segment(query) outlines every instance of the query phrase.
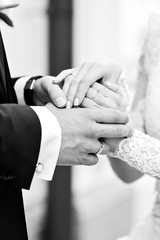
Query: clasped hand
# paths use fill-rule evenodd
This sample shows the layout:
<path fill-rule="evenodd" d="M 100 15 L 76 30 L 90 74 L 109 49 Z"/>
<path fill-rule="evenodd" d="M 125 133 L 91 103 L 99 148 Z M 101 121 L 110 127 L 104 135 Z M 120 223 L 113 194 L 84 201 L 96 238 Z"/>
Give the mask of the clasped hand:
<path fill-rule="evenodd" d="M 39 79 L 36 83 L 34 88 L 35 90 L 35 100 L 36 104 L 42 105 L 46 104 L 46 106 L 57 118 L 62 130 L 62 142 L 58 162 L 59 165 L 77 165 L 75 164 L 92 165 L 97 163 L 98 159 L 96 154 L 101 147 L 101 141 L 105 142 L 102 154 L 107 154 L 109 148 L 112 150 L 117 147 L 117 143 L 120 138 L 126 137 L 131 134 L 131 128 L 126 124 L 128 121 L 128 117 L 124 110 L 124 100 L 116 84 L 114 86 L 108 83 L 116 83 L 119 81 L 121 74 L 121 69 L 117 64 L 110 62 L 97 61 L 95 62 L 87 62 L 73 69 L 63 71 L 55 78 L 49 76 Z M 59 109 L 54 106 L 61 107 L 66 106 L 66 109 Z M 59 83 L 63 84 L 62 90 L 59 86 Z"/>

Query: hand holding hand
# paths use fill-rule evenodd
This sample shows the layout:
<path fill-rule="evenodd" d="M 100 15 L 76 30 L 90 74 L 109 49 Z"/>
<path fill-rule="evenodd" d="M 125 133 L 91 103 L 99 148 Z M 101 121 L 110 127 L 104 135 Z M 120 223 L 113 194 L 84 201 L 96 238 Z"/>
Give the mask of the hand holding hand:
<path fill-rule="evenodd" d="M 99 139 L 104 138 L 115 138 L 128 136 L 131 132 L 131 128 L 125 124 L 128 120 L 127 115 L 121 111 L 109 109 L 85 109 L 81 108 L 65 109 L 58 109 L 49 102 L 46 106 L 56 117 L 61 127 L 62 131 L 62 139 L 60 152 L 58 161 L 57 165 L 75 165 L 79 164 L 88 165 L 92 165 L 97 163 L 98 159 L 96 155 L 99 150 L 101 146 Z M 103 153 L 101 154 L 106 154 L 108 151 L 108 146 L 104 145 Z"/>
<path fill-rule="evenodd" d="M 121 90 L 119 86 L 115 84 L 113 84 L 106 82 L 105 86 L 97 82 L 90 87 L 81 105 L 83 107 L 89 108 L 98 107 L 103 107 L 107 108 L 116 109 L 123 111 L 125 110 L 126 103 L 125 102 L 120 90 Z"/>
<path fill-rule="evenodd" d="M 102 108 L 102 107 L 114 109 L 118 109 L 124 111 L 126 107 L 126 99 L 124 99 L 124 94 L 122 94 L 122 90 L 118 85 L 109 83 L 106 82 L 105 87 L 102 85 L 96 82 L 90 87 L 81 105 L 82 107 L 91 108 Z M 118 149 L 120 141 L 124 138 L 103 138 L 103 143 L 107 144 L 109 148 L 109 152 L 110 150 L 113 154 Z"/>
<path fill-rule="evenodd" d="M 91 85 L 93 84 L 100 79 L 104 82 L 108 81 L 111 82 L 116 83 L 118 80 L 120 76 L 122 71 L 119 65 L 113 62 L 109 61 L 99 60 L 101 61 L 87 62 L 86 62 L 72 69 L 65 70 L 60 73 L 53 81 L 53 83 L 57 83 L 64 82 L 63 89 L 64 92 L 68 101 L 67 103 L 67 107 L 70 108 L 74 105 L 75 106 L 79 106 L 82 102 Z"/>

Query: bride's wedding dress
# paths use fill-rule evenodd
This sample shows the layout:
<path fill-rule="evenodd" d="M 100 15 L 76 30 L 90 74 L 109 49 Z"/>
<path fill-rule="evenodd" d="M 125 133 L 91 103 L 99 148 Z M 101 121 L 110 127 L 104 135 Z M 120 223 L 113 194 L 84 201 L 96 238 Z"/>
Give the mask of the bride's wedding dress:
<path fill-rule="evenodd" d="M 135 130 L 135 134 L 127 142 L 127 139 L 124 143 L 125 146 L 121 145 L 120 150 L 120 155 L 116 157 L 118 157 L 125 161 L 130 165 L 141 171 L 159 179 L 160 179 L 160 140 L 155 139 L 143 134 L 143 133 L 136 131 Z M 132 231 L 131 231 L 130 235 L 117 240 L 160 240 L 160 181 L 157 179 L 156 186 L 156 197 L 153 209 L 149 216 L 144 220 L 136 225 Z M 157 129 L 160 134 L 160 125 Z"/>
<path fill-rule="evenodd" d="M 132 137 L 128 140 L 124 140 L 120 145 L 120 150 L 116 153 L 118 157 L 125 161 L 130 165 L 145 173 L 157 178 L 156 187 L 155 186 L 156 196 L 154 204 L 153 209 L 149 216 L 141 222 L 136 225 L 133 229 L 128 236 L 121 238 L 117 240 L 160 240 L 160 16 L 154 14 L 150 20 L 149 26 L 144 43 L 140 60 L 140 67 L 135 97 L 135 100 L 133 104 L 133 117 L 136 123 L 136 129 L 140 130 L 140 132 L 136 130 Z"/>

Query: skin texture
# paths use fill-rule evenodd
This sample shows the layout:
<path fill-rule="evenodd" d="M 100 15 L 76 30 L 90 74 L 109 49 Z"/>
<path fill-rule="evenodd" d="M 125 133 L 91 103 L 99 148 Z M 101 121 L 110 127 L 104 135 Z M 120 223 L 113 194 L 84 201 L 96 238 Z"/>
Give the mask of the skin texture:
<path fill-rule="evenodd" d="M 66 97 L 61 88 L 57 84 L 53 84 L 52 81 L 53 81 L 55 77 L 49 76 L 45 76 L 37 80 L 36 81 L 34 85 L 34 101 L 36 105 L 44 105 L 49 102 L 51 102 L 56 106 L 60 108 L 66 106 L 67 101 Z"/>
<path fill-rule="evenodd" d="M 102 108 L 102 107 L 114 109 L 119 109 L 123 111 L 125 110 L 127 104 L 126 103 L 128 100 L 126 96 L 124 96 L 124 87 L 122 90 L 119 86 L 120 80 L 123 80 L 123 87 L 124 85 L 124 79 L 121 75 L 122 70 L 117 64 L 104 61 L 99 61 L 101 62 L 86 63 L 73 69 L 64 70 L 59 74 L 54 82 L 57 83 L 63 82 L 63 90 L 69 102 L 69 107 L 72 107 L 72 105 L 76 105 L 75 100 L 77 96 L 78 91 L 80 95 L 79 97 L 80 101 L 78 103 L 81 107 L 90 108 Z M 109 157 L 110 162 L 113 169 L 120 179 L 127 183 L 131 183 L 142 176 L 142 173 L 132 168 L 122 161 L 118 159 Z M 115 139 L 103 139 L 103 140 L 109 147 L 113 152 L 117 149 L 120 138 Z M 73 83 L 72 83 L 75 79 L 80 78 L 76 74 L 77 71 L 80 77 L 81 72 L 81 79 L 76 86 L 77 86 L 76 91 Z M 69 89 L 72 93 L 73 97 L 72 103 L 70 103 L 71 98 L 69 96 Z M 85 91 L 82 95 L 78 89 L 83 89 L 80 91 Z M 97 81 L 101 77 L 100 85 Z M 100 71 L 95 69 L 97 68 L 101 69 Z M 97 71 L 100 74 L 96 75 Z M 71 90 L 73 85 L 73 91 Z M 103 84 L 106 88 L 101 85 Z M 83 84 L 83 79 L 85 80 Z M 87 76 L 86 78 L 85 73 Z"/>
<path fill-rule="evenodd" d="M 117 84 L 120 80 L 122 71 L 121 67 L 117 64 L 113 62 L 105 60 L 100 60 L 93 62 L 86 62 L 72 69 L 65 70 L 60 73 L 53 81 L 55 83 L 59 83 L 63 82 L 63 87 L 62 89 L 67 99 L 67 108 L 70 108 L 74 106 L 79 106 L 87 108 L 99 108 L 118 109 L 124 112 L 125 106 L 123 97 L 121 93 L 120 89 Z M 105 140 L 102 141 L 109 145 L 110 149 L 114 151 L 117 147 L 120 140 L 119 138 L 115 139 Z"/>
<path fill-rule="evenodd" d="M 62 142 L 58 161 L 58 165 L 78 165 L 76 164 L 85 165 L 92 165 L 97 163 L 98 159 L 96 152 L 100 149 L 101 145 L 99 139 L 104 138 L 108 138 L 121 137 L 128 136 L 131 132 L 131 128 L 125 124 L 128 122 L 128 116 L 124 113 L 118 110 L 108 109 L 92 109 L 79 108 L 69 109 L 58 109 L 49 102 L 46 106 L 57 118 L 62 130 Z M 108 151 L 108 147 L 109 146 L 105 145 L 103 153 L 105 155 Z"/>
<path fill-rule="evenodd" d="M 59 83 L 64 82 L 63 88 L 64 94 L 65 94 L 68 101 L 67 107 L 69 108 L 73 106 L 79 106 L 82 102 L 84 98 L 90 87 L 93 84 L 100 79 L 101 79 L 102 82 L 108 81 L 106 82 L 112 82 L 116 83 L 117 82 L 122 71 L 118 64 L 115 63 L 110 61 L 104 60 L 97 60 L 99 61 L 90 62 L 88 61 L 72 69 L 65 70 L 60 73 L 55 79 L 52 83 Z"/>
<path fill-rule="evenodd" d="M 123 107 L 123 104 L 117 92 L 118 91 L 115 86 L 112 92 L 96 82 L 96 80 L 101 78 L 101 82 L 110 81 L 117 81 L 122 70 L 115 64 L 111 62 L 97 62 L 89 63 L 87 62 L 74 69 L 78 75 L 78 82 L 76 94 L 79 92 L 79 99 L 81 99 L 78 103 L 75 109 L 69 109 L 71 106 L 66 109 L 59 109 L 54 106 L 61 107 L 65 106 L 67 100 L 70 95 L 70 90 L 72 93 L 72 87 L 75 92 L 75 85 L 73 84 L 75 80 L 73 75 L 70 75 L 71 69 L 64 71 L 57 77 L 46 76 L 39 79 L 35 82 L 34 89 L 34 100 L 37 105 L 45 105 L 56 117 L 62 129 L 62 142 L 58 161 L 58 165 L 75 165 L 79 164 L 90 165 L 97 163 L 98 159 L 96 154 L 101 147 L 101 140 L 104 138 L 119 138 L 128 136 L 131 132 L 131 128 L 126 125 L 128 118 L 127 114 L 121 111 L 115 109 Z M 96 97 L 96 101 L 100 100 L 97 105 L 98 107 L 100 104 L 100 108 L 95 109 L 95 106 L 90 109 L 83 109 L 78 107 L 81 101 L 81 106 L 85 107 L 85 103 L 83 100 L 88 90 L 89 90 L 88 95 L 85 100 L 90 99 L 90 91 L 98 91 L 100 95 Z M 101 154 L 107 154 L 108 150 L 108 145 L 104 143 L 104 148 Z M 69 86 L 68 81 L 64 81 L 65 76 L 72 77 L 72 80 Z M 105 96 L 111 101 L 108 101 L 109 107 L 106 108 L 105 103 Z M 58 86 L 63 82 L 63 87 L 62 89 Z M 63 103 L 56 99 L 64 99 Z M 85 81 L 82 80 L 85 75 Z M 66 93 L 68 87 L 68 96 Z M 110 99 L 114 98 L 115 102 Z M 95 101 L 91 102 L 95 104 Z M 92 86 L 90 90 L 88 89 Z"/>

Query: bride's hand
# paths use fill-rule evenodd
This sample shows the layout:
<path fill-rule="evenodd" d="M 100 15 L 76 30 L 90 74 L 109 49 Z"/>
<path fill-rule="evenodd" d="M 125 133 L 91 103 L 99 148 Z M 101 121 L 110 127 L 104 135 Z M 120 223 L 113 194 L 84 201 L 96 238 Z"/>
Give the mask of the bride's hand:
<path fill-rule="evenodd" d="M 99 107 L 103 107 L 107 108 L 116 109 L 123 111 L 125 110 L 126 106 L 126 102 L 122 93 L 121 87 L 116 84 L 112 84 L 107 82 L 106 83 L 104 87 L 102 84 L 96 82 L 90 87 L 85 97 L 82 102 L 81 106 L 84 107 L 88 108 Z"/>
<path fill-rule="evenodd" d="M 66 96 L 68 101 L 67 103 L 67 107 L 69 108 L 73 106 L 79 106 L 82 102 L 89 88 L 96 82 L 101 79 L 102 83 L 107 81 L 108 82 L 116 83 L 118 81 L 122 71 L 120 66 L 114 62 L 108 61 L 100 60 L 98 61 L 90 62 L 86 62 L 72 69 L 65 70 L 60 73 L 54 80 L 53 83 L 58 83 L 63 82 L 63 90 Z"/>
<path fill-rule="evenodd" d="M 120 110 L 125 111 L 127 103 L 126 102 L 126 98 L 127 98 L 123 84 L 122 83 L 122 87 L 118 86 L 120 85 L 107 83 L 104 86 L 96 82 L 89 89 L 81 105 L 82 107 L 89 108 L 95 108 L 99 107 L 100 108 L 102 107 L 116 109 Z M 100 140 L 108 145 L 110 153 L 109 152 L 110 155 L 116 151 L 118 149 L 120 141 L 124 138 L 120 138 L 106 139 L 104 138 Z"/>

